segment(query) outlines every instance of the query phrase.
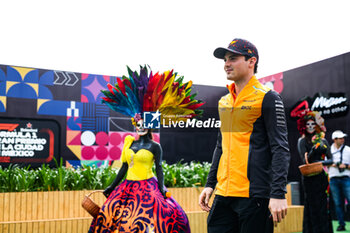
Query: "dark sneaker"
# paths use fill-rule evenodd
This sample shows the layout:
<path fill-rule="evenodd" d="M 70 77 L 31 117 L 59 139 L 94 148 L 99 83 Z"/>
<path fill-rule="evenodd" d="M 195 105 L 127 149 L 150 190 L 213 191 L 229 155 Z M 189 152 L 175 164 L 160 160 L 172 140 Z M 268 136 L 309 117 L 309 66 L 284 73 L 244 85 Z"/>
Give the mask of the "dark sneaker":
<path fill-rule="evenodd" d="M 346 231 L 345 226 L 339 225 L 336 230 L 337 231 L 345 231 L 345 229 Z"/>

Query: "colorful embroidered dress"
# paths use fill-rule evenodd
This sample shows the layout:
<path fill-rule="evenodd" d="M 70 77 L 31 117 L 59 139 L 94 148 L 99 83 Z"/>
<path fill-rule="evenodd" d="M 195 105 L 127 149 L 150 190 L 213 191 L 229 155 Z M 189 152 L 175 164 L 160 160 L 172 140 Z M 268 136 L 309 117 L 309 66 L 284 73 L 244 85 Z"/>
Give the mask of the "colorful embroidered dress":
<path fill-rule="evenodd" d="M 145 149 L 141 149 L 135 152 L 130 147 L 134 140 L 133 136 L 126 136 L 124 146 L 121 158 L 121 162 L 127 162 L 129 166 L 126 180 L 121 183 L 110 195 L 102 207 L 97 218 L 93 220 L 89 232 L 98 232 L 139 233 L 143 232 L 152 233 L 190 233 L 189 223 L 186 215 L 177 202 L 172 198 L 165 199 L 159 190 L 157 180 L 152 172 L 152 168 L 154 157 L 152 153 Z"/>

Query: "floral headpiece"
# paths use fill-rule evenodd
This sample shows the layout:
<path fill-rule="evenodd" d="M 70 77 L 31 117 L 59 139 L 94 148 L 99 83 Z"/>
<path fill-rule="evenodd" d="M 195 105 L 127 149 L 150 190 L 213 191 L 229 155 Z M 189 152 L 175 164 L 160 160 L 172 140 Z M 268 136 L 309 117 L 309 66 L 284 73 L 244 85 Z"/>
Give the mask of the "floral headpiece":
<path fill-rule="evenodd" d="M 315 121 L 316 125 L 315 130 L 315 134 L 312 139 L 312 142 L 315 144 L 319 142 L 324 138 L 326 130 L 326 128 L 324 124 L 324 120 L 321 116 L 321 113 L 316 111 L 311 111 L 308 109 L 304 110 L 299 116 L 300 117 L 297 121 L 297 124 L 298 130 L 301 135 L 305 135 L 306 133 L 306 124 L 308 120 L 312 120 Z"/>
<path fill-rule="evenodd" d="M 132 117 L 133 124 L 143 118 L 143 112 L 153 112 L 157 111 L 161 112 L 162 117 L 166 117 L 171 120 L 182 120 L 194 117 L 202 114 L 204 111 L 197 109 L 204 104 L 201 100 L 195 100 L 196 93 L 191 95 L 192 80 L 186 83 L 183 83 L 183 76 L 178 78 L 177 74 L 172 71 L 167 71 L 161 74 L 157 72 L 157 73 L 153 75 L 152 71 L 148 75 L 148 70 L 146 66 L 140 66 L 140 74 L 127 67 L 128 71 L 129 77 L 124 76 L 120 79 L 117 79 L 117 83 L 115 85 L 107 84 L 108 90 L 100 90 L 107 97 L 102 97 L 102 103 L 104 103 L 113 110 L 128 116 Z"/>

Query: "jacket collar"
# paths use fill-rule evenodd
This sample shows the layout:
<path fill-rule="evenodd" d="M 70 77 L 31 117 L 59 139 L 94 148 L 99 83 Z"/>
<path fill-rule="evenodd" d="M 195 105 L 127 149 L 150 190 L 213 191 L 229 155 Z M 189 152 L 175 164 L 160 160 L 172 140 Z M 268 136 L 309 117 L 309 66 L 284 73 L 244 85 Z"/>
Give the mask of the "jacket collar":
<path fill-rule="evenodd" d="M 255 75 L 253 75 L 250 79 L 248 83 L 244 87 L 240 93 L 240 94 L 244 92 L 250 88 L 258 83 L 259 83 L 259 82 Z M 227 88 L 231 94 L 234 100 L 238 97 L 237 96 L 235 92 L 235 83 L 233 83 L 229 85 L 226 85 Z"/>

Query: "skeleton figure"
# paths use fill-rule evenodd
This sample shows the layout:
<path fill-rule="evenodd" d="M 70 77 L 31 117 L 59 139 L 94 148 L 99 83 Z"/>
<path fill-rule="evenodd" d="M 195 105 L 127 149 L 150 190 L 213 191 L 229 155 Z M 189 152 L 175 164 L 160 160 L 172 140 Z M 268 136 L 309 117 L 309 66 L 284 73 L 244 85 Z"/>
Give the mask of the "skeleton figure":
<path fill-rule="evenodd" d="M 314 120 L 308 120 L 306 123 L 306 130 L 309 134 L 313 134 L 315 131 L 316 124 Z"/>

